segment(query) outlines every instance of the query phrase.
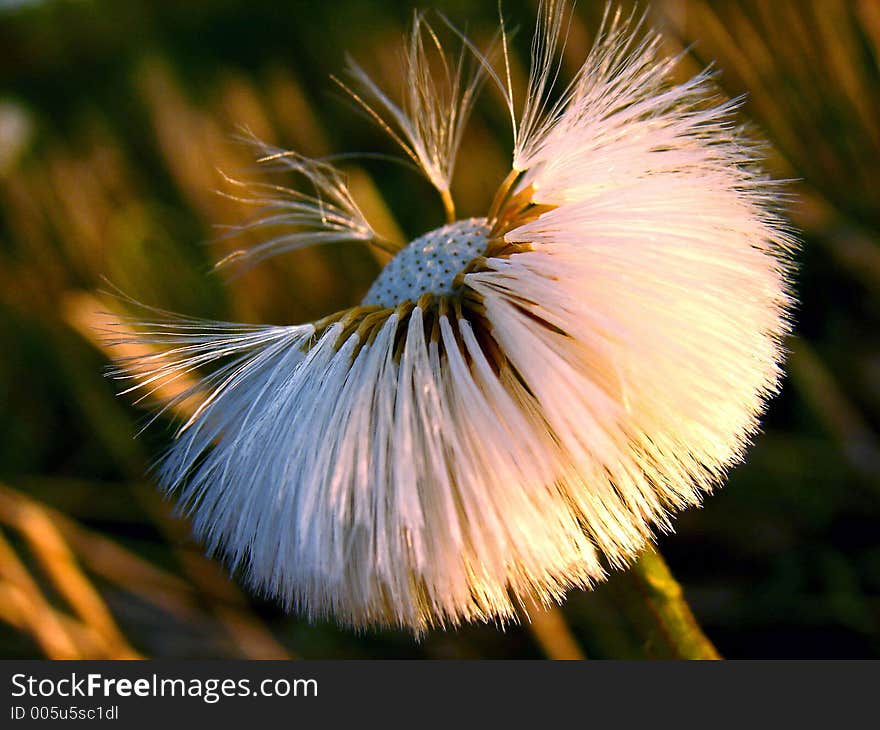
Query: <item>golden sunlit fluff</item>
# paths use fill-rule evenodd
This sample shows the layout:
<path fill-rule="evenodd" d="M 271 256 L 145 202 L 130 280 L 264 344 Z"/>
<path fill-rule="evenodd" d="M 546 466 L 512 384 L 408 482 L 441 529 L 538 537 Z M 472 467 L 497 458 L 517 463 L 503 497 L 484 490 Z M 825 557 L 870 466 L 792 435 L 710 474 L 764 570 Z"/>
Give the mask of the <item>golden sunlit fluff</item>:
<path fill-rule="evenodd" d="M 387 623 L 418 631 L 473 620 L 511 621 L 528 601 L 557 602 L 572 586 L 589 586 L 634 556 L 658 529 L 669 529 L 669 514 L 700 501 L 742 457 L 766 400 L 777 388 L 790 299 L 788 276 L 793 239 L 774 210 L 780 192 L 756 167 L 756 150 L 731 120 L 736 104 L 719 100 L 707 72 L 679 84 L 670 79 L 676 61 L 660 55 L 660 39 L 635 18 L 608 11 L 589 55 L 568 85 L 556 84 L 569 13 L 563 2 L 541 4 L 524 98 L 514 96 L 503 27 L 494 50 L 484 54 L 453 28 L 462 52 L 449 58 L 423 16 L 417 16 L 405 51 L 405 98 L 395 103 L 357 65 L 342 86 L 395 141 L 438 191 L 450 221 L 399 250 L 376 236 L 340 173 L 329 162 L 263 146 L 262 161 L 294 172 L 309 182 L 308 193 L 265 184 L 246 186 L 240 198 L 262 208 L 247 230 L 281 229 L 281 233 L 232 257 L 245 265 L 305 245 L 347 240 L 367 242 L 396 252 L 359 305 L 305 325 L 255 326 L 182 318 L 158 312 L 141 326 L 137 341 L 162 346 L 162 353 L 123 362 L 116 374 L 144 392 L 206 367 L 202 381 L 165 405 L 200 399 L 160 466 L 160 481 L 182 504 L 208 551 L 222 555 L 254 590 L 312 618 L 330 617 L 356 627 Z M 505 96 L 513 128 L 512 169 L 483 217 L 456 221 L 450 184 L 460 141 L 475 95 L 486 81 Z M 458 173 L 479 177 L 478 166 Z"/>

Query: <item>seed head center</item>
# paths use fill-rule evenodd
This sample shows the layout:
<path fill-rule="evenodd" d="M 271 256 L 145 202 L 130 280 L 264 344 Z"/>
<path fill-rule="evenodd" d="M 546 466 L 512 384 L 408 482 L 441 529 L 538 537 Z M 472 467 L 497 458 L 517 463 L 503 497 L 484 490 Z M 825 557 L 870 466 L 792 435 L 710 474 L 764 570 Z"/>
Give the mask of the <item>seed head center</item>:
<path fill-rule="evenodd" d="M 377 305 L 385 307 L 393 307 L 403 302 L 416 300 L 424 294 L 429 293 L 440 296 L 452 294 L 454 290 L 453 283 L 456 277 L 472 259 L 485 253 L 487 246 L 489 229 L 485 218 L 473 218 L 457 221 L 434 230 L 414 240 L 405 247 L 387 264 L 362 301 L 362 305 Z"/>

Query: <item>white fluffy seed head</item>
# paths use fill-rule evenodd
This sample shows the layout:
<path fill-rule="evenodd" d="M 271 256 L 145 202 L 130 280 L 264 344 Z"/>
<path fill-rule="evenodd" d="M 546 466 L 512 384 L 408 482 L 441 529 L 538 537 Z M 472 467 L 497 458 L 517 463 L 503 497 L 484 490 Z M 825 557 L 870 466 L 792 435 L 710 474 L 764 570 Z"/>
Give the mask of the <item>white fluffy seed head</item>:
<path fill-rule="evenodd" d="M 671 513 L 701 501 L 743 456 L 767 400 L 778 387 L 783 340 L 789 329 L 791 236 L 776 212 L 777 188 L 755 168 L 753 148 L 731 124 L 731 104 L 713 105 L 706 75 L 675 85 L 655 39 L 638 40 L 635 25 L 610 14 L 595 48 L 558 104 L 544 105 L 556 62 L 546 45 L 560 36 L 562 3 L 546 2 L 530 83 L 541 99 L 526 106 L 515 142 L 515 168 L 521 176 L 486 219 L 460 221 L 420 237 L 390 262 L 360 306 L 306 326 L 263 328 L 188 320 L 151 322 L 140 340 L 169 347 L 166 359 L 148 356 L 145 389 L 208 365 L 217 368 L 194 389 L 205 399 L 180 432 L 161 469 L 161 481 L 191 511 L 195 530 L 207 546 L 241 571 L 250 586 L 311 617 L 331 617 L 356 627 L 389 623 L 416 631 L 473 620 L 513 621 L 526 599 L 559 600 L 571 586 L 589 586 L 636 554 L 657 530 L 669 529 Z"/>

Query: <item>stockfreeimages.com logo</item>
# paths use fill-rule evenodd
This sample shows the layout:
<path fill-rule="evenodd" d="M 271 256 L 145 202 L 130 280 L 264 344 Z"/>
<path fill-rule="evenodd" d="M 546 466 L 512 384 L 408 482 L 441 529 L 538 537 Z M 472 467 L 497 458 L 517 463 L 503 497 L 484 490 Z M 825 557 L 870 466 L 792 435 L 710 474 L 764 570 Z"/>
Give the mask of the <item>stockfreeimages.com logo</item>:
<path fill-rule="evenodd" d="M 99 673 L 79 674 L 75 672 L 61 678 L 40 678 L 23 673 L 13 674 L 12 679 L 12 698 L 99 698 L 112 700 L 120 698 L 141 697 L 185 697 L 198 698 L 211 705 L 224 698 L 243 697 L 267 698 L 272 697 L 318 697 L 318 684 L 316 678 L 302 679 L 270 678 L 252 681 L 248 678 L 232 679 L 211 678 L 207 679 L 193 678 L 188 679 L 161 677 L 155 674 L 134 679 L 111 677 L 106 677 Z"/>

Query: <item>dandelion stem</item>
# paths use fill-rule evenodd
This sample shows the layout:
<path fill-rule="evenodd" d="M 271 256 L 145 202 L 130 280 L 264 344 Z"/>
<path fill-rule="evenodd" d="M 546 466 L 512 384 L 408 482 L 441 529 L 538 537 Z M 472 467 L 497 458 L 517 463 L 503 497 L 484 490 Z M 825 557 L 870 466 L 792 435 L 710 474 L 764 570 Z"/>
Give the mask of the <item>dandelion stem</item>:
<path fill-rule="evenodd" d="M 447 188 L 440 191 L 445 211 L 447 223 L 452 223 L 456 220 L 455 207 L 450 191 Z"/>
<path fill-rule="evenodd" d="M 643 596 L 658 629 L 681 659 L 722 659 L 720 654 L 701 628 L 684 596 L 681 586 L 672 574 L 662 556 L 651 547 L 644 552 L 630 570 L 630 574 L 634 580 L 639 591 Z"/>

